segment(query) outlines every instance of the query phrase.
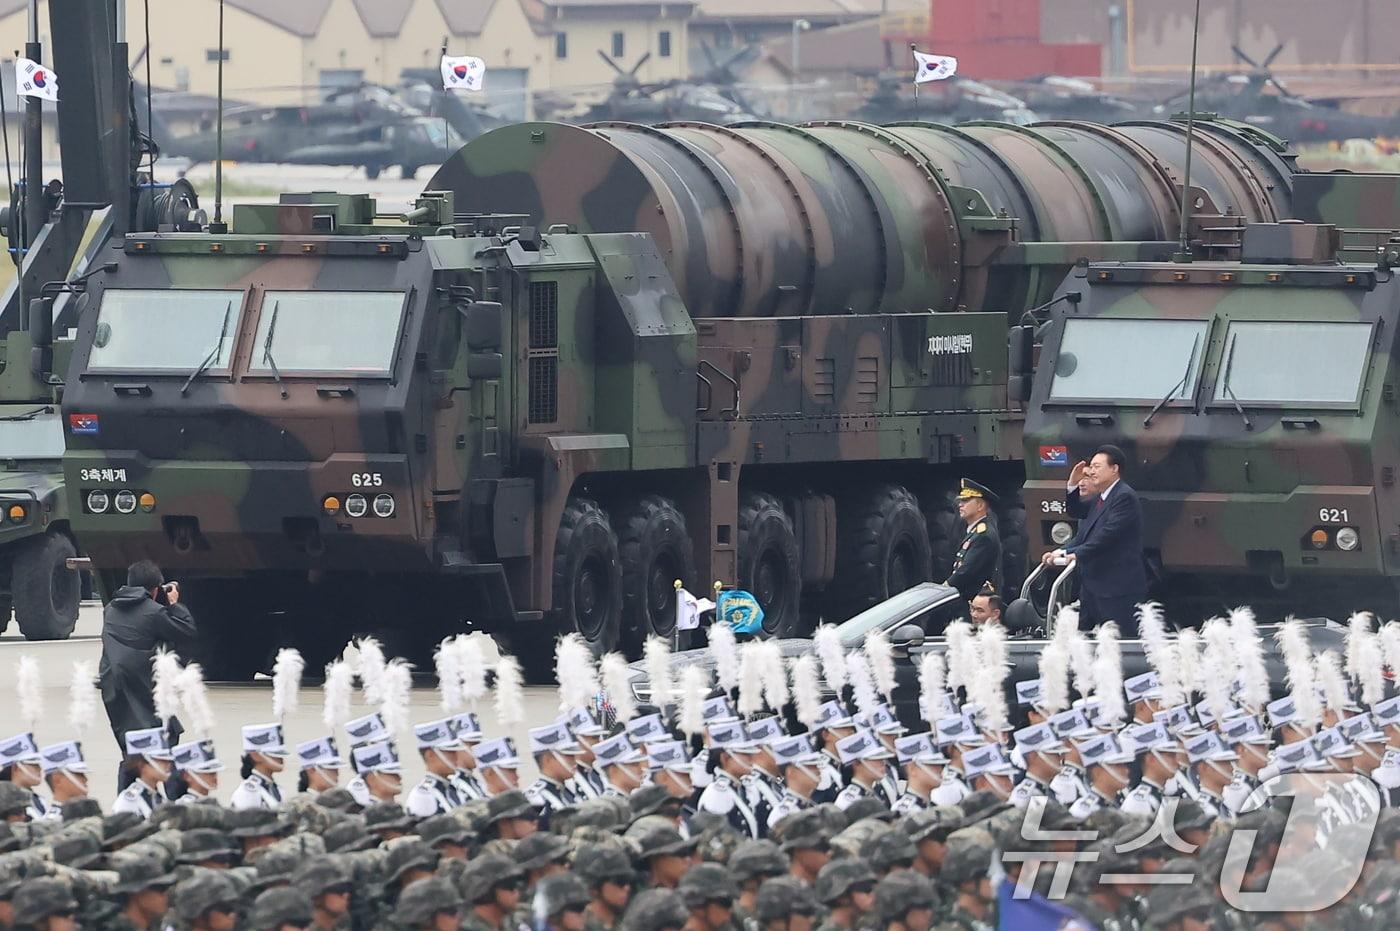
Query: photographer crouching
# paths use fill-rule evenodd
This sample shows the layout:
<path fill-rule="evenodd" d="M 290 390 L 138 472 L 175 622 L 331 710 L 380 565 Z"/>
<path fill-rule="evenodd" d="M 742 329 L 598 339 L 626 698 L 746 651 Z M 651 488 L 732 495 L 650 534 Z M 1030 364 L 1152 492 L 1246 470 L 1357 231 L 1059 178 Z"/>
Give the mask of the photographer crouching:
<path fill-rule="evenodd" d="M 188 609 L 180 603 L 179 583 L 165 581 L 161 569 L 151 560 L 141 560 L 129 566 L 126 586 L 118 589 L 104 609 L 99 677 L 103 699 L 115 739 L 125 754 L 126 732 L 167 726 L 156 716 L 153 693 L 153 659 L 158 649 L 186 650 L 196 635 L 195 623 Z M 129 768 L 123 767 L 118 779 L 118 791 L 125 789 L 132 779 Z M 179 734 L 168 734 L 168 741 L 173 744 Z"/>

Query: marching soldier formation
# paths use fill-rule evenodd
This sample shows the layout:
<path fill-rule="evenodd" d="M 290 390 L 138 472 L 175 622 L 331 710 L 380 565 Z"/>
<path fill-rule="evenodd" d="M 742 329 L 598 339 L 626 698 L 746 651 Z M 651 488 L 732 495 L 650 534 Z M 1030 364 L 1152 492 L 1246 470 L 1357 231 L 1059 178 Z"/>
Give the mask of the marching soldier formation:
<path fill-rule="evenodd" d="M 125 731 L 123 771 L 129 780 L 106 815 L 91 796 L 80 741 L 39 746 L 28 732 L 0 741 L 0 928 L 223 931 L 419 931 L 921 931 L 1009 927 L 1156 928 L 1394 928 L 1400 919 L 1400 696 L 1387 697 L 1400 630 L 1372 630 L 1368 616 L 1353 617 L 1343 650 L 1315 652 L 1299 621 L 1278 631 L 1288 688 L 1272 691 L 1258 631 L 1247 609 L 1181 634 L 1169 634 L 1156 606 L 1144 605 L 1138 618 L 1151 671 L 1125 680 L 1115 628 L 1080 632 L 1072 608 L 1059 617 L 1034 679 L 1010 682 L 1005 630 L 995 623 L 950 626 L 946 650 L 920 656 L 914 694 L 896 678 L 890 644 L 878 630 L 849 645 L 831 627 L 818 630 L 812 653 L 790 661 L 772 641 L 737 642 L 727 627 L 710 628 L 712 666 L 670 663 L 663 644 L 649 644 L 645 678 L 611 656 L 597 664 L 576 635 L 561 639 L 557 667 L 562 715 L 527 732 L 537 779 L 521 785 L 522 746 L 482 729 L 479 703 L 505 728 L 523 722 L 519 672 L 505 656 L 494 681 L 466 638 L 449 638 L 438 651 L 442 717 L 408 721 L 408 668 L 367 641 L 325 670 L 324 735 L 289 747 L 281 720 L 295 704 L 302 661 L 284 650 L 275 669 L 272 720 L 242 728 L 241 776 L 224 806 L 217 801 L 220 771 L 198 669 L 156 661 L 156 711 L 163 721 L 182 717 L 195 738 L 171 747 L 166 726 Z M 1293 892 L 1288 908 L 1231 910 L 1224 891 L 1275 890 Z M 402 785 L 399 739 L 408 734 L 427 774 L 413 786 Z M 1248 859 L 1231 855 L 1236 828 L 1252 831 Z M 1354 862 L 1346 895 L 1326 894 Z M 356 680 L 367 714 L 351 717 Z M 92 701 L 77 675 L 72 703 Z"/>

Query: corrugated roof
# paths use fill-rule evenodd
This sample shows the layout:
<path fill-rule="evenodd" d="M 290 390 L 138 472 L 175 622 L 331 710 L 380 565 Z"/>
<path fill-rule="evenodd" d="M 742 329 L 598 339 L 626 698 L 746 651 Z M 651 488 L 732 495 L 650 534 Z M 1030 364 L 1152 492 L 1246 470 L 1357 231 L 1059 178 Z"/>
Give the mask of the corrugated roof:
<path fill-rule="evenodd" d="M 311 38 L 317 35 L 333 0 L 227 0 L 227 5 L 240 10 L 294 34 L 306 38 Z"/>
<path fill-rule="evenodd" d="M 393 38 L 398 36 L 409 12 L 415 0 L 352 0 L 357 11 L 370 36 L 378 38 Z"/>

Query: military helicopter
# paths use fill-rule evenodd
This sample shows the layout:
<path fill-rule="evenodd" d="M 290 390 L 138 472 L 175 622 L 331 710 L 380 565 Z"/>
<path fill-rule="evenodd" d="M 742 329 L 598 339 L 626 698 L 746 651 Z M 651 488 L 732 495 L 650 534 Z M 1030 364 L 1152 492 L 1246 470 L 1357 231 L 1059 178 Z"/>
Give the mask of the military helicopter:
<path fill-rule="evenodd" d="M 1232 46 L 1233 55 L 1251 69 L 1222 76 L 1197 84 L 1196 112 L 1210 112 L 1257 127 L 1296 143 L 1326 142 L 1393 137 L 1400 134 L 1400 120 L 1352 113 L 1333 107 L 1318 105 L 1292 92 L 1271 70 L 1271 66 L 1285 46 L 1279 43 L 1261 62 L 1257 62 L 1237 46 Z M 1182 92 L 1156 108 L 1157 113 L 1166 116 L 1189 109 L 1189 95 Z"/>
<path fill-rule="evenodd" d="M 442 87 L 439 72 L 435 69 L 404 69 L 401 76 L 403 83 L 398 93 L 406 103 L 427 115 L 447 122 L 465 142 L 512 121 L 508 117 L 470 95 L 445 91 Z"/>
<path fill-rule="evenodd" d="M 918 97 L 913 96 L 911 79 L 907 72 L 885 72 L 878 77 L 876 90 L 851 114 L 851 119 L 878 124 L 915 120 L 950 124 L 976 120 L 992 120 L 1023 125 L 1038 121 L 1040 117 L 1019 98 L 973 79 L 956 76 L 944 81 L 926 83 L 920 86 Z"/>
<path fill-rule="evenodd" d="M 363 167 L 370 179 L 377 178 L 386 167 L 398 165 L 404 178 L 413 178 L 421 166 L 439 164 L 464 143 L 459 133 L 442 119 L 430 117 L 379 85 L 366 84 L 329 91 L 323 103 L 304 106 L 235 107 L 224 113 L 223 157 L 230 160 L 261 163 L 329 165 Z M 216 112 L 204 115 L 196 132 L 177 136 L 166 123 L 152 116 L 155 139 L 164 155 L 189 159 L 193 163 L 209 162 L 218 158 Z M 144 120 L 145 101 L 138 102 L 138 115 Z"/>
<path fill-rule="evenodd" d="M 651 57 L 651 51 L 644 52 L 630 69 L 625 70 L 610 56 L 600 49 L 597 54 L 616 74 L 605 98 L 592 104 L 581 105 L 576 97 L 536 97 L 536 109 L 542 118 L 578 123 L 623 122 L 646 124 L 680 121 L 690 121 L 720 124 L 759 119 L 757 115 L 724 93 L 715 85 L 675 79 L 656 82 L 641 82 L 636 75 Z"/>
<path fill-rule="evenodd" d="M 1110 123 L 1142 118 L 1151 112 L 1153 101 L 1145 99 L 1134 100 L 1101 91 L 1092 84 L 1081 79 L 1057 75 L 1043 75 L 1036 78 L 1004 85 L 1008 91 L 1024 101 L 1040 118 L 1050 120 L 1078 120 L 1102 123 Z"/>

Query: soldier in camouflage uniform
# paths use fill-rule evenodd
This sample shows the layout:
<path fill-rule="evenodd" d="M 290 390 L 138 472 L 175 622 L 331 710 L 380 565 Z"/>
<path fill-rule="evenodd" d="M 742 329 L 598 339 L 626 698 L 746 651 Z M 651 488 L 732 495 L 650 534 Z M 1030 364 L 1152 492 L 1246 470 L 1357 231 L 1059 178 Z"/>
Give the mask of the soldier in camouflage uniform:
<path fill-rule="evenodd" d="M 995 894 L 988 875 L 996 845 L 992 834 L 982 826 L 961 828 L 949 835 L 945 860 L 940 876 L 949 907 L 939 920 L 942 925 L 962 931 L 986 931 L 997 927 L 994 908 Z"/>
<path fill-rule="evenodd" d="M 70 884 L 53 876 L 24 880 L 13 896 L 13 920 L 16 927 L 27 927 L 35 931 L 76 931 L 75 919 L 79 906 Z"/>
<path fill-rule="evenodd" d="M 292 874 L 292 884 L 310 896 L 313 907 L 312 921 L 315 931 L 331 931 L 349 914 L 354 887 L 351 874 L 338 857 L 326 855 L 313 858 L 302 865 Z"/>
<path fill-rule="evenodd" d="M 519 926 L 514 922 L 514 916 L 521 903 L 523 884 L 523 871 L 512 859 L 490 853 L 468 862 L 458 879 L 458 886 L 468 907 L 461 924 L 463 931 L 518 931 Z"/>
<path fill-rule="evenodd" d="M 740 890 L 740 894 L 735 906 L 735 924 L 746 929 L 753 919 L 758 891 L 763 882 L 767 879 L 787 874 L 791 864 L 774 841 L 764 839 L 745 841 L 739 844 L 730 855 L 727 864 Z"/>
<path fill-rule="evenodd" d="M 885 931 L 930 931 L 938 904 L 938 895 L 932 883 L 925 877 L 911 870 L 894 872 L 878 882 L 874 889 L 875 917 L 877 927 Z"/>
<path fill-rule="evenodd" d="M 826 918 L 818 931 L 854 931 L 866 922 L 874 907 L 875 875 L 869 864 L 859 857 L 846 857 L 831 862 L 822 868 L 814 885 L 815 897 L 827 911 Z"/>
<path fill-rule="evenodd" d="M 532 905 L 533 922 L 531 926 L 539 931 L 585 931 L 587 906 L 591 900 L 582 880 L 568 871 L 546 877 L 540 882 L 534 893 Z"/>
<path fill-rule="evenodd" d="M 417 884 L 403 893 L 392 915 L 395 926 L 402 931 L 456 931 L 465 926 L 462 921 L 462 900 L 458 891 L 447 879 L 433 878 Z"/>
<path fill-rule="evenodd" d="M 636 881 L 634 867 L 628 855 L 617 847 L 592 844 L 577 848 L 574 857 L 574 872 L 585 884 L 590 898 L 585 918 L 587 931 L 614 931 L 618 926 L 631 900 Z"/>
<path fill-rule="evenodd" d="M 688 931 L 726 931 L 732 926 L 734 905 L 738 897 L 738 887 L 729 871 L 723 865 L 712 863 L 703 863 L 691 867 L 678 883 L 677 890 L 690 914 L 686 927 Z"/>
<path fill-rule="evenodd" d="M 825 811 L 818 809 L 795 814 L 784 821 L 781 848 L 791 859 L 790 873 L 804 883 L 813 884 L 821 869 L 832 859 L 832 835 L 829 818 Z"/>
<path fill-rule="evenodd" d="M 177 878 L 158 855 L 125 855 L 117 864 L 118 881 L 111 891 L 114 897 L 120 899 L 120 913 L 110 926 L 111 931 L 155 931 L 169 909 L 169 894 Z"/>
<path fill-rule="evenodd" d="M 639 894 L 624 918 L 621 927 L 622 931 L 682 931 L 688 920 L 688 911 L 679 893 L 670 889 L 649 889 Z"/>
<path fill-rule="evenodd" d="M 802 883 L 789 875 L 766 880 L 759 891 L 756 906 L 756 918 L 759 931 L 814 931 L 819 908 L 816 897 L 809 885 Z"/>
<path fill-rule="evenodd" d="M 305 892 L 291 887 L 270 888 L 259 894 L 253 904 L 248 923 L 250 931 L 303 931 L 312 923 L 313 905 Z"/>
<path fill-rule="evenodd" d="M 181 880 L 171 891 L 171 905 L 174 916 L 192 931 L 233 931 L 239 908 L 240 888 L 225 871 L 200 870 Z"/>

